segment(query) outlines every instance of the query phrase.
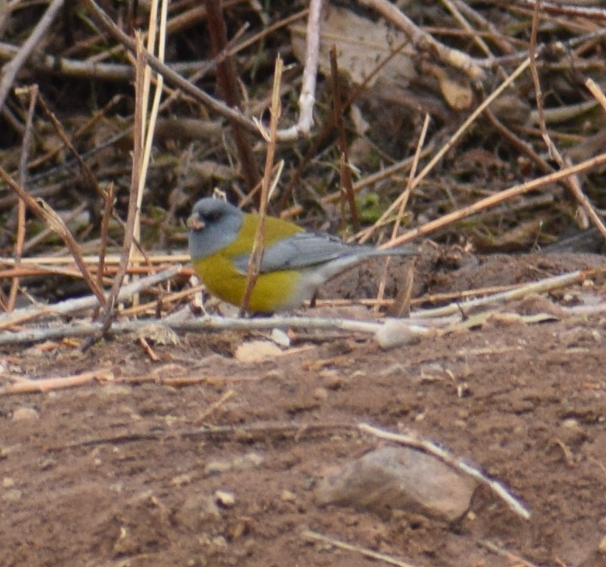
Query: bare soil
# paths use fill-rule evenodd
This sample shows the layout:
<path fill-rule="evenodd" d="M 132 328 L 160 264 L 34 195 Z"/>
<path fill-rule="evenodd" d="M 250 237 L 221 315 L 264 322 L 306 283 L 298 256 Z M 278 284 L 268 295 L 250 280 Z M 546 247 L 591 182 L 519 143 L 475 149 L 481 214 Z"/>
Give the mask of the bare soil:
<path fill-rule="evenodd" d="M 499 323 L 387 351 L 360 337 L 298 336 L 290 349 L 263 362 L 244 363 L 233 356 L 241 343 L 262 338 L 261 334 L 180 335 L 179 345 L 153 347 L 161 362 L 152 362 L 134 337 L 124 336 L 98 344 L 84 354 L 72 342 L 5 349 L 0 358 L 4 372 L 35 377 L 66 376 L 94 369 L 111 369 L 118 379 L 77 388 L 0 398 L 0 518 L 1 564 L 8 567 L 77 566 L 365 566 L 379 563 L 361 554 L 305 537 L 306 529 L 419 566 L 506 566 L 522 564 L 515 557 L 495 554 L 482 541 L 539 565 L 597 567 L 605 564 L 606 522 L 606 319 L 593 316 L 532 325 Z M 501 482 L 532 511 L 529 521 L 517 517 L 485 487 L 477 490 L 470 512 L 454 526 L 397 509 L 384 517 L 348 508 L 316 506 L 313 490 L 326 468 L 340 465 L 379 445 L 377 440 L 360 434 L 353 426 L 364 421 L 395 431 L 408 428 L 436 442 Z M 601 263 L 604 257 L 557 256 L 529 257 L 499 256 L 486 260 L 470 258 L 450 268 L 421 273 L 419 281 L 431 291 L 508 283 Z M 172 388 L 159 380 L 186 376 L 190 384 Z M 573 301 L 583 290 L 571 291 L 562 301 Z"/>

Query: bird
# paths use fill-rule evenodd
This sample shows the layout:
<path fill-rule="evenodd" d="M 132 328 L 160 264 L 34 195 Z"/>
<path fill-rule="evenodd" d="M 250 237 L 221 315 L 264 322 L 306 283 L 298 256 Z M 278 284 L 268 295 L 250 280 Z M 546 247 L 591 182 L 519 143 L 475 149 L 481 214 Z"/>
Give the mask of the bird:
<path fill-rule="evenodd" d="M 366 259 L 378 256 L 403 255 L 416 255 L 417 251 L 404 247 L 387 250 L 379 250 L 371 246 L 346 243 L 337 237 L 322 233 L 310 232 L 291 222 L 268 215 L 265 220 L 265 245 L 258 276 L 248 302 L 247 312 L 268 315 L 278 312 L 296 309 L 306 300 L 311 299 L 319 286 L 338 273 Z M 194 269 L 209 292 L 224 301 L 240 307 L 246 291 L 248 263 L 252 251 L 260 215 L 253 213 L 246 213 L 224 200 L 208 197 L 196 202 L 186 224 L 188 228 L 189 251 Z"/>

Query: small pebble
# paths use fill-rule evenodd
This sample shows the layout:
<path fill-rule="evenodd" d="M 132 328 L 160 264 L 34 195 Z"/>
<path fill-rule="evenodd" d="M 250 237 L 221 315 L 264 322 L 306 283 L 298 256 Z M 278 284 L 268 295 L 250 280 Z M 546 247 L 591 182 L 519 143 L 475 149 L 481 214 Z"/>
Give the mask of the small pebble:
<path fill-rule="evenodd" d="M 376 331 L 374 338 L 381 348 L 385 350 L 400 346 L 416 344 L 420 342 L 423 336 L 429 333 L 428 329 L 415 325 L 410 325 L 407 321 L 396 319 L 390 319 Z"/>
<path fill-rule="evenodd" d="M 572 429 L 577 428 L 579 427 L 579 423 L 576 419 L 570 418 L 569 418 L 562 421 L 561 425 L 564 427 Z"/>
<path fill-rule="evenodd" d="M 13 412 L 12 421 L 29 421 L 39 419 L 39 415 L 38 411 L 33 408 L 27 407 L 22 407 L 17 409 Z"/>
<path fill-rule="evenodd" d="M 16 501 L 21 499 L 23 495 L 22 491 L 18 489 L 13 489 L 7 491 L 3 494 L 2 499 L 9 502 Z"/>
<path fill-rule="evenodd" d="M 221 490 L 217 490 L 214 495 L 215 497 L 215 501 L 220 505 L 227 508 L 232 507 L 235 503 L 235 495 L 230 492 Z"/>
<path fill-rule="evenodd" d="M 296 500 L 296 495 L 292 492 L 288 490 L 283 490 L 281 494 L 281 500 L 286 501 L 292 501 Z"/>
<path fill-rule="evenodd" d="M 215 476 L 223 473 L 228 471 L 233 467 L 232 463 L 225 461 L 213 461 L 208 463 L 205 467 L 204 472 L 205 476 Z"/>
<path fill-rule="evenodd" d="M 253 452 L 251 452 L 241 457 L 238 457 L 233 460 L 233 467 L 238 470 L 243 470 L 251 468 L 256 468 L 260 466 L 264 461 L 263 456 Z"/>
<path fill-rule="evenodd" d="M 283 330 L 275 328 L 271 331 L 270 336 L 271 340 L 281 347 L 287 348 L 291 346 L 291 341 L 288 335 Z"/>
<path fill-rule="evenodd" d="M 318 400 L 325 400 L 328 398 L 328 394 L 327 389 L 319 387 L 321 388 L 316 388 L 313 393 L 313 397 Z"/>

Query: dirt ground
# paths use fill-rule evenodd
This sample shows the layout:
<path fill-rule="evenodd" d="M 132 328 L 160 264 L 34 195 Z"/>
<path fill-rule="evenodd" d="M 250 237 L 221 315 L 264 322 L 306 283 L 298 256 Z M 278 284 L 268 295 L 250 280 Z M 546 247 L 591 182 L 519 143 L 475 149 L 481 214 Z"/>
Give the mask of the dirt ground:
<path fill-rule="evenodd" d="M 606 316 L 567 318 L 538 325 L 495 324 L 385 351 L 368 339 L 352 335 L 300 337 L 282 354 L 261 362 L 243 362 L 233 356 L 240 343 L 263 338 L 263 333 L 182 334 L 178 345 L 153 347 L 161 361 L 153 363 L 134 337 L 124 336 L 103 342 L 82 355 L 75 342 L 4 349 L 0 354 L 2 373 L 35 377 L 66 376 L 97 369 L 112 369 L 117 380 L 70 389 L 0 397 L 0 518 L 1 564 L 7 567 L 78 566 L 363 566 L 383 563 L 304 535 L 308 530 L 419 566 L 523 566 L 522 558 L 536 565 L 588 567 L 606 566 Z M 411 430 L 434 441 L 501 482 L 532 511 L 529 521 L 520 518 L 486 488 L 477 489 L 470 511 L 454 526 L 400 509 L 383 516 L 344 507 L 318 507 L 313 492 L 326 467 L 339 466 L 382 444 L 352 427 L 365 421 L 392 431 Z M 419 270 L 424 290 L 434 292 L 527 281 L 604 262 L 604 256 L 464 257 L 439 271 Z M 563 302 L 583 301 L 580 287 L 552 299 Z M 187 377 L 190 385 L 170 386 L 159 379 Z M 592 290 L 603 301 L 604 287 Z"/>

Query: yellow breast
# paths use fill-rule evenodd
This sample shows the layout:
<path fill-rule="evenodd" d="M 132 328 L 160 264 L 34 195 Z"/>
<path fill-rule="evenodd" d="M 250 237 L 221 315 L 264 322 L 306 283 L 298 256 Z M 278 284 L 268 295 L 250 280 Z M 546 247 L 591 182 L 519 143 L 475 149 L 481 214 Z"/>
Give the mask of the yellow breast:
<path fill-rule="evenodd" d="M 241 305 L 245 293 L 247 277 L 236 269 L 232 259 L 251 252 L 258 220 L 257 215 L 245 214 L 238 237 L 234 242 L 209 257 L 195 260 L 192 265 L 209 291 L 221 299 L 237 306 Z M 292 297 L 296 295 L 302 275 L 296 270 L 283 270 L 259 274 L 249 301 L 248 310 L 252 312 L 274 312 L 289 304 Z M 281 238 L 287 237 L 302 230 L 297 225 L 269 216 L 266 220 L 266 247 L 270 246 Z"/>
<path fill-rule="evenodd" d="M 242 274 L 236 270 L 230 258 L 220 252 L 208 257 L 194 262 L 194 268 L 210 292 L 221 299 L 237 306 L 241 306 L 246 287 L 246 274 Z M 278 271 L 259 275 L 252 292 L 247 310 L 254 312 L 273 312 L 281 309 L 283 305 L 289 304 L 291 298 L 297 291 L 301 274 L 292 270 Z"/>

